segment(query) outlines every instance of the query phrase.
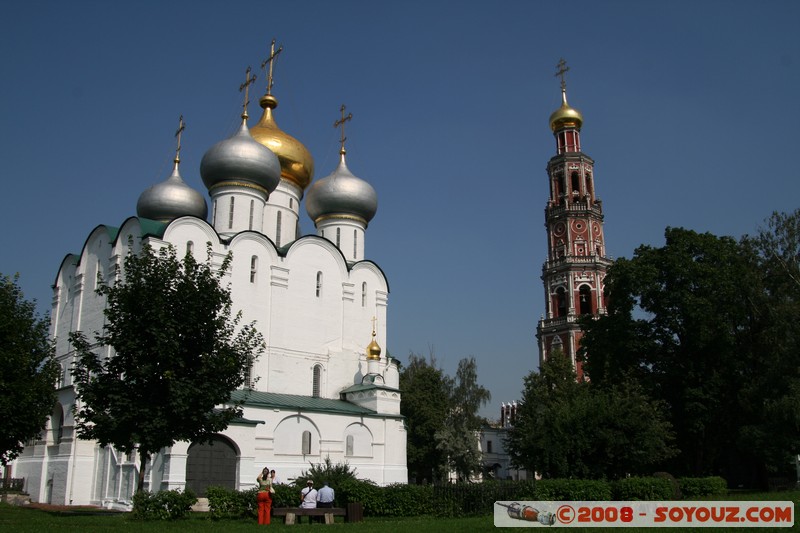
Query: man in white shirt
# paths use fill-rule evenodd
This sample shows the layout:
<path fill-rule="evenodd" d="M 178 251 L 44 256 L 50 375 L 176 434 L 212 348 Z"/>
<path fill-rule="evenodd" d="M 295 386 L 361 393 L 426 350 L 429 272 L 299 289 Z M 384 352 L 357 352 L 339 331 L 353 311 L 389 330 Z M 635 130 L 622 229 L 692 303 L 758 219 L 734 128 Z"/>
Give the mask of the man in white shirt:
<path fill-rule="evenodd" d="M 301 508 L 317 508 L 317 496 L 318 492 L 314 489 L 313 485 L 313 481 L 308 479 L 306 488 L 302 489 L 301 494 Z M 312 517 L 309 517 L 309 523 L 313 522 L 312 521 Z M 298 524 L 300 523 L 301 517 L 298 517 Z"/>

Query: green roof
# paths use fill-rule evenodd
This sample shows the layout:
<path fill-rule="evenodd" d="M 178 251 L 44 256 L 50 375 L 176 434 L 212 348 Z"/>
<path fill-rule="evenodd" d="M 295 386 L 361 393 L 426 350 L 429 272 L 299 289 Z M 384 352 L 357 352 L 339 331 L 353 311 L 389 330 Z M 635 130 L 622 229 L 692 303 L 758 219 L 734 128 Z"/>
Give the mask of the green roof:
<path fill-rule="evenodd" d="M 378 389 L 379 390 L 385 390 L 395 392 L 400 392 L 399 389 L 385 385 L 381 384 L 371 383 L 363 383 L 348 387 L 342 391 L 343 394 L 362 391 Z"/>
<path fill-rule="evenodd" d="M 240 390 L 233 391 L 231 398 L 234 401 L 244 401 L 245 406 L 277 409 L 293 411 L 304 411 L 372 417 L 402 418 L 400 415 L 391 415 L 379 414 L 373 410 L 362 407 L 346 401 L 307 396 L 273 393 L 251 390 Z"/>

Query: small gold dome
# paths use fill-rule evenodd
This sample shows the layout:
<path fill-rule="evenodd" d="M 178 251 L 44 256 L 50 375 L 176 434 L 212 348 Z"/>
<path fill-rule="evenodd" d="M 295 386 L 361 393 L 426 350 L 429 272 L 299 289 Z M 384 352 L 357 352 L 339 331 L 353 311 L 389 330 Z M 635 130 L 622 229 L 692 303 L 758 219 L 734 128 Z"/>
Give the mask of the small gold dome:
<path fill-rule="evenodd" d="M 371 342 L 367 347 L 367 360 L 379 360 L 382 350 L 374 338 Z"/>
<path fill-rule="evenodd" d="M 551 130 L 555 132 L 557 130 L 566 127 L 571 127 L 579 130 L 582 126 L 583 118 L 580 112 L 568 105 L 566 95 L 566 90 L 562 89 L 562 106 L 550 115 L 550 124 Z"/>
<path fill-rule="evenodd" d="M 260 105 L 265 110 L 258 123 L 249 130 L 254 139 L 268 148 L 279 157 L 281 169 L 281 178 L 290 180 L 303 190 L 310 184 L 313 177 L 314 163 L 312 156 L 303 144 L 293 137 L 280 129 L 273 118 L 272 111 L 278 104 L 277 100 L 270 93 L 261 98 Z"/>

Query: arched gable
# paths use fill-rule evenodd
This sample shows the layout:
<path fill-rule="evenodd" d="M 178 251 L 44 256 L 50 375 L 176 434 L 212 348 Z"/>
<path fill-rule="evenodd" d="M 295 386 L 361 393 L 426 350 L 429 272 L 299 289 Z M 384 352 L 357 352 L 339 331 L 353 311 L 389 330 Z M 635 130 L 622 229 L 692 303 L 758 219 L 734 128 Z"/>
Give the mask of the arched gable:
<path fill-rule="evenodd" d="M 276 457 L 281 455 L 296 456 L 318 456 L 320 453 L 320 442 L 321 434 L 317 425 L 309 418 L 303 415 L 296 414 L 284 418 L 276 425 L 273 433 L 274 453 Z M 306 432 L 310 433 L 310 454 L 303 453 L 303 434 Z"/>

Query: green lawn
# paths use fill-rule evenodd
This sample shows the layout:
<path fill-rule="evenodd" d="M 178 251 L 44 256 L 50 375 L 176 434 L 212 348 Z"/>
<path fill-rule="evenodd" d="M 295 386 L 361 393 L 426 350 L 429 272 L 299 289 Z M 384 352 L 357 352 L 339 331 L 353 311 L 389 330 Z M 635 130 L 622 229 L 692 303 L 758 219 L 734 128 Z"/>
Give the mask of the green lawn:
<path fill-rule="evenodd" d="M 132 521 L 123 513 L 109 513 L 101 515 L 84 513 L 64 514 L 0 504 L 0 532 L 61 533 L 67 531 L 78 531 L 82 533 L 105 532 L 145 532 L 149 533 L 178 531 L 190 533 L 251 531 L 262 528 L 253 521 L 210 521 L 202 514 L 195 515 L 188 519 L 174 522 L 157 521 L 145 522 Z M 320 524 L 305 524 L 285 526 L 280 518 L 274 521 L 268 528 L 287 529 L 299 533 L 319 530 L 401 533 L 434 533 L 455 531 L 476 532 L 495 530 L 492 515 L 480 517 L 451 519 L 428 517 L 396 519 L 367 518 L 364 522 L 350 524 L 339 521 L 331 526 Z M 733 493 L 723 499 L 733 500 L 794 501 L 796 517 L 800 501 L 800 491 L 764 493 Z M 767 531 L 767 528 L 702 528 L 707 532 L 734 531 Z M 625 528 L 630 532 L 639 531 L 654 533 L 654 528 Z M 609 531 L 610 528 L 594 528 L 593 531 Z M 800 530 L 797 519 L 793 530 Z M 780 531 L 790 531 L 788 528 L 774 528 Z M 580 532 L 591 529 L 579 528 Z M 531 524 L 537 528 L 542 528 L 537 524 Z"/>

